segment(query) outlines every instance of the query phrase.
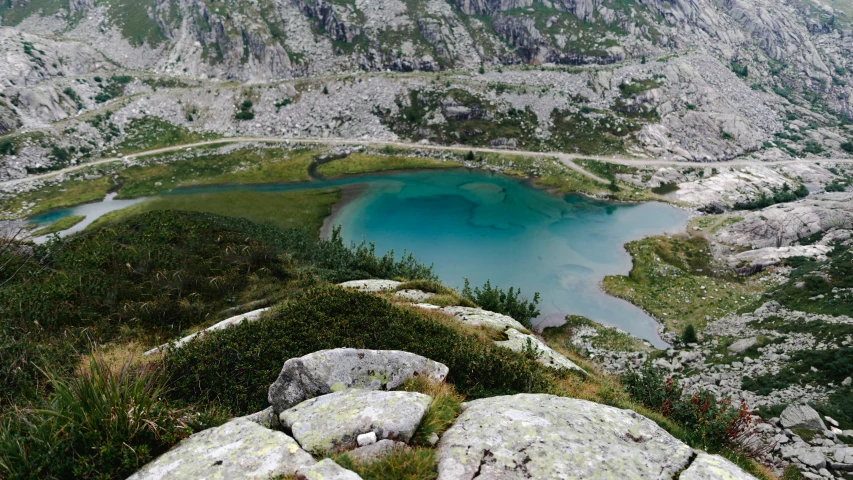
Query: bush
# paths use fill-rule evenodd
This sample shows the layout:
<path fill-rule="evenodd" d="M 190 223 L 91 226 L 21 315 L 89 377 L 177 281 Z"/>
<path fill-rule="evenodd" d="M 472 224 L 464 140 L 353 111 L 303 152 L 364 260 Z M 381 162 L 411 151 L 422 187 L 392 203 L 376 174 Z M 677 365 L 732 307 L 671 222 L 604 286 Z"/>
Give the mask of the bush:
<path fill-rule="evenodd" d="M 688 324 L 684 329 L 681 337 L 681 341 L 685 344 L 698 343 L 698 339 L 696 331 L 694 325 Z"/>
<path fill-rule="evenodd" d="M 42 387 L 37 365 L 68 373 L 75 363 L 74 351 L 87 351 L 90 341 L 98 344 L 131 339 L 153 344 L 184 334 L 189 328 L 222 319 L 221 311 L 262 298 L 272 303 L 315 283 L 317 278 L 337 282 L 366 278 L 404 278 L 436 280 L 432 269 L 419 263 L 410 255 L 397 260 L 391 252 L 378 258 L 370 244 L 345 245 L 337 229 L 330 240 L 322 240 L 303 230 L 282 231 L 274 226 L 210 214 L 162 211 L 143 214 L 82 235 L 58 240 L 38 248 L 36 257 L 45 261 L 21 265 L 21 271 L 0 290 L 0 398 L 0 402 L 33 395 Z M 7 254 L 0 262 L 17 259 Z"/>
<path fill-rule="evenodd" d="M 511 287 L 506 292 L 499 288 L 491 286 L 488 280 L 481 289 L 476 287 L 472 290 L 467 277 L 464 282 L 462 296 L 470 300 L 484 309 L 510 316 L 529 329 L 533 329 L 531 320 L 541 314 L 537 307 L 540 300 L 539 292 L 535 293 L 533 299 L 529 301 L 525 298 L 520 298 L 522 290 Z"/>
<path fill-rule="evenodd" d="M 841 145 L 842 150 L 848 153 L 853 154 L 853 141 L 849 141 L 851 142 L 846 142 L 842 144 Z"/>
<path fill-rule="evenodd" d="M 164 382 L 161 373 L 150 367 L 134 369 L 128 364 L 112 369 L 102 358 L 95 356 L 81 376 L 66 380 L 49 371 L 46 375 L 55 392 L 42 408 L 8 416 L 0 428 L 0 470 L 5 478 L 124 478 L 192 432 L 178 421 L 181 412 L 171 408 L 161 400 L 164 393 Z"/>
<path fill-rule="evenodd" d="M 243 121 L 244 120 L 250 120 L 254 119 L 255 115 L 252 111 L 241 111 L 236 114 L 235 115 L 235 119 Z"/>
<path fill-rule="evenodd" d="M 17 151 L 14 144 L 8 140 L 0 142 L 0 155 L 16 155 Z"/>
<path fill-rule="evenodd" d="M 404 350 L 444 363 L 450 370 L 447 380 L 462 395 L 477 397 L 526 392 L 548 392 L 555 375 L 561 375 L 519 354 L 482 341 L 451 326 L 429 318 L 417 311 L 395 307 L 386 300 L 373 295 L 336 288 L 321 288 L 309 291 L 261 320 L 213 333 L 168 353 L 164 359 L 171 382 L 171 396 L 189 402 L 218 400 L 236 414 L 244 414 L 267 408 L 267 388 L 277 377 L 285 360 L 321 350 L 341 347 Z"/>
<path fill-rule="evenodd" d="M 683 388 L 678 381 L 650 364 L 646 364 L 642 369 L 628 371 L 623 378 L 626 390 L 632 399 L 674 421 L 685 428 L 687 432 L 686 443 L 713 453 L 729 448 L 738 447 L 737 443 L 741 435 L 747 431 L 751 421 L 751 414 L 743 404 L 740 408 L 733 407 L 729 398 L 718 399 L 711 393 L 702 391 L 689 395 L 683 395 Z"/>

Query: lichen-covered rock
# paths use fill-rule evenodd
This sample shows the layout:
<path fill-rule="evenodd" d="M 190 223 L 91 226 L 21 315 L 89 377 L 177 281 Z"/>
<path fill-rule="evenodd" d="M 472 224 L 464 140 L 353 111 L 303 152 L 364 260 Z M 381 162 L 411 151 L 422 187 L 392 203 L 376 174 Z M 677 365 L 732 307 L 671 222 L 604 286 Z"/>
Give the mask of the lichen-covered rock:
<path fill-rule="evenodd" d="M 268 429 L 247 419 L 235 419 L 221 426 L 194 434 L 132 475 L 127 480 L 189 480 L 221 478 L 230 480 L 251 479 L 267 479 L 286 474 L 293 474 L 302 467 L 313 465 L 317 462 L 291 438 L 284 433 Z"/>
<path fill-rule="evenodd" d="M 499 341 L 493 342 L 497 345 L 518 352 L 529 352 L 537 356 L 537 361 L 546 366 L 560 370 L 567 369 L 577 371 L 585 374 L 586 372 L 565 356 L 555 351 L 533 336 L 524 334 L 512 328 L 505 331 L 508 338 L 506 341 Z"/>
<path fill-rule="evenodd" d="M 368 390 L 391 390 L 400 386 L 408 379 L 418 376 L 422 376 L 436 382 L 442 382 L 448 374 L 448 368 L 442 364 L 412 353 L 400 351 L 387 351 L 342 348 L 320 351 L 286 361 L 278 378 L 269 388 L 268 400 L 278 414 L 306 399 L 350 388 L 358 388 Z"/>
<path fill-rule="evenodd" d="M 718 455 L 712 455 L 700 453 L 693 462 L 688 469 L 680 474 L 679 480 L 754 480 L 755 477 L 745 472 L 733 463 Z"/>
<path fill-rule="evenodd" d="M 413 302 L 423 302 L 435 296 L 435 294 L 430 292 L 425 292 L 420 290 L 408 289 L 398 291 L 395 295 L 402 298 L 409 300 Z"/>
<path fill-rule="evenodd" d="M 281 423 L 291 430 L 294 437 L 304 449 L 316 454 L 332 451 L 340 451 L 352 449 L 357 446 L 357 437 L 363 433 L 375 432 L 378 439 L 389 439 L 405 442 L 410 440 L 432 400 L 430 396 L 418 393 L 397 391 L 390 392 L 350 389 L 307 400 L 281 413 L 280 417 Z"/>
<path fill-rule="evenodd" d="M 509 328 L 513 328 L 521 331 L 526 330 L 524 326 L 514 319 L 508 316 L 478 308 L 455 306 L 451 306 L 440 309 L 444 312 L 455 317 L 464 323 L 474 326 L 488 326 L 503 331 Z"/>
<path fill-rule="evenodd" d="M 304 467 L 299 469 L 296 475 L 298 480 L 361 480 L 361 477 L 357 474 L 340 466 L 332 460 L 327 458 L 313 465 Z"/>
<path fill-rule="evenodd" d="M 439 480 L 469 480 L 474 478 L 537 479 L 580 478 L 589 479 L 670 478 L 688 466 L 693 453 L 691 448 L 676 439 L 652 421 L 632 411 L 618 409 L 582 400 L 539 394 L 520 394 L 512 396 L 494 397 L 469 402 L 457 421 L 442 437 L 438 447 L 439 467 Z"/>
<path fill-rule="evenodd" d="M 369 279 L 367 280 L 358 280 L 350 281 L 339 284 L 340 287 L 354 289 L 364 292 L 371 293 L 377 293 L 396 290 L 403 283 L 390 280 L 379 280 Z"/>
<path fill-rule="evenodd" d="M 791 404 L 784 410 L 780 416 L 780 422 L 783 428 L 791 429 L 796 428 L 805 428 L 820 431 L 826 430 L 826 427 L 818 412 L 809 406 L 802 404 Z"/>

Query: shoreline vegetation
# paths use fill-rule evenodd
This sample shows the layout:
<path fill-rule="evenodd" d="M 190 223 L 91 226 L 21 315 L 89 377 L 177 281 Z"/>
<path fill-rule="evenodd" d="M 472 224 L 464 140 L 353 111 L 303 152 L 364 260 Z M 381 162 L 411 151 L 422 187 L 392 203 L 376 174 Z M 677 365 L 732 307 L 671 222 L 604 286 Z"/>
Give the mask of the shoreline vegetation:
<path fill-rule="evenodd" d="M 117 192 L 117 200 L 157 195 L 181 188 L 223 185 L 256 185 L 274 183 L 299 183 L 312 181 L 310 171 L 313 165 L 321 176 L 332 178 L 377 173 L 391 173 L 395 171 L 441 168 L 475 168 L 525 178 L 533 185 L 556 195 L 575 193 L 602 200 L 635 202 L 667 200 L 645 189 L 614 180 L 609 185 L 598 182 L 552 159 L 527 157 L 509 154 L 444 152 L 440 155 L 421 155 L 419 151 L 405 148 L 386 147 L 373 151 L 352 151 L 342 157 L 316 165 L 318 157 L 329 152 L 309 145 L 259 144 L 211 145 L 138 159 L 136 164 L 128 167 L 113 165 L 94 166 L 80 171 L 64 181 L 48 181 L 36 190 L 0 197 L 0 218 L 13 219 L 30 217 L 56 210 L 99 201 L 109 192 Z M 589 160 L 580 165 L 597 175 L 610 164 Z"/>

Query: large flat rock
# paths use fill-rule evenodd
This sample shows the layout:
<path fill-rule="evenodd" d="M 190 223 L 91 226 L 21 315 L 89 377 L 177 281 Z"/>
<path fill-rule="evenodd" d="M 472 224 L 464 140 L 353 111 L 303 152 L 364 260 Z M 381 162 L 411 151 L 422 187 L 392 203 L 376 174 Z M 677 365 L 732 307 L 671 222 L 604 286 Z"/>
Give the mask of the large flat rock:
<path fill-rule="evenodd" d="M 127 480 L 190 480 L 219 478 L 232 480 L 253 479 L 268 479 L 287 474 L 294 474 L 300 468 L 313 465 L 317 462 L 291 438 L 284 433 L 268 429 L 247 419 L 235 419 L 221 426 L 194 434 L 132 475 Z"/>
<path fill-rule="evenodd" d="M 568 358 L 552 349 L 532 335 L 524 334 L 512 328 L 505 330 L 508 340 L 493 342 L 497 345 L 518 352 L 529 352 L 537 356 L 537 361 L 542 364 L 549 367 L 560 370 L 564 369 L 576 371 L 586 374 L 584 370 L 578 366 Z"/>
<path fill-rule="evenodd" d="M 399 387 L 408 379 L 418 376 L 426 377 L 435 382 L 442 382 L 448 374 L 448 368 L 444 365 L 421 356 L 407 352 L 390 350 L 371 350 L 343 348 L 319 351 L 302 357 L 290 359 L 285 362 L 278 378 L 269 388 L 268 399 L 277 414 L 307 399 L 350 388 L 356 388 L 368 390 L 391 390 Z"/>
<path fill-rule="evenodd" d="M 756 477 L 752 476 L 741 469 L 737 465 L 718 455 L 712 455 L 700 453 L 693 462 L 688 469 L 680 474 L 679 480 L 756 480 Z"/>
<path fill-rule="evenodd" d="M 332 460 L 327 458 L 313 465 L 301 468 L 296 475 L 298 480 L 362 480 L 359 475 L 340 466 Z"/>
<path fill-rule="evenodd" d="M 618 409 L 586 401 L 541 394 L 520 394 L 476 400 L 468 403 L 456 422 L 442 437 L 438 447 L 439 467 L 439 480 L 470 480 L 474 478 L 515 479 L 562 479 L 567 478 L 600 479 L 670 478 L 688 466 L 693 453 L 691 448 L 676 439 L 652 421 L 632 411 Z"/>
<path fill-rule="evenodd" d="M 351 389 L 309 399 L 281 413 L 280 422 L 292 431 L 294 437 L 304 449 L 316 454 L 354 449 L 357 445 L 357 436 L 374 431 L 378 439 L 389 439 L 408 443 L 432 401 L 431 397 L 420 393 L 396 391 L 374 391 Z"/>
<path fill-rule="evenodd" d="M 497 329 L 503 331 L 512 328 L 522 331 L 526 330 L 522 324 L 511 317 L 497 313 L 477 308 L 454 306 L 450 306 L 440 309 L 445 313 L 454 316 L 461 321 L 466 324 L 474 326 L 485 326 Z"/>

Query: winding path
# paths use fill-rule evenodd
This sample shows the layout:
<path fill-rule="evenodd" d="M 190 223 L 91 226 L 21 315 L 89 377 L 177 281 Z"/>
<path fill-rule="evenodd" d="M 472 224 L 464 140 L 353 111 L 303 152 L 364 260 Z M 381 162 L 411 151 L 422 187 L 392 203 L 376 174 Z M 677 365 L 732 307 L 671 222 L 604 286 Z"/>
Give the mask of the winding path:
<path fill-rule="evenodd" d="M 365 145 L 388 146 L 426 150 L 487 153 L 558 158 L 568 167 L 596 181 L 604 183 L 610 182 L 587 171 L 572 161 L 578 159 L 589 159 L 626 165 L 651 166 L 682 166 L 697 165 L 732 166 L 798 164 L 807 164 L 821 162 L 846 163 L 853 164 L 853 159 L 804 159 L 764 162 L 752 160 L 734 160 L 715 162 L 703 162 L 643 159 L 614 156 L 603 156 L 572 154 L 556 152 L 541 152 L 460 146 L 451 146 L 376 140 L 364 140 L 275 137 L 230 137 L 189 144 L 178 145 L 129 154 L 122 157 L 110 157 L 42 174 L 0 182 L 0 187 L 8 187 L 27 182 L 46 179 L 94 166 L 159 154 L 218 144 L 242 143 L 249 142 L 339 145 Z"/>

